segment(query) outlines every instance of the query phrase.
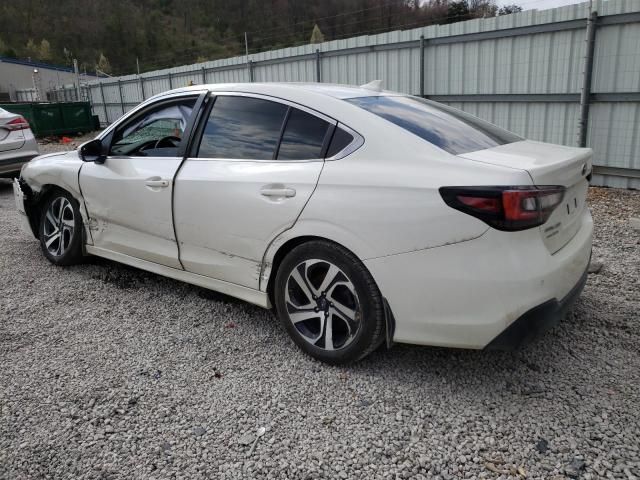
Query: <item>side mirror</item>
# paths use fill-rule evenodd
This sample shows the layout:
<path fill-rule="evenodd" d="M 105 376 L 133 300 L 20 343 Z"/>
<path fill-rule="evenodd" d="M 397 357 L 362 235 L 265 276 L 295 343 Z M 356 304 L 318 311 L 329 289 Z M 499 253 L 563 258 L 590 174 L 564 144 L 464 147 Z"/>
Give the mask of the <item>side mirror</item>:
<path fill-rule="evenodd" d="M 86 162 L 93 162 L 99 164 L 103 164 L 107 158 L 103 151 L 103 145 L 100 139 L 95 139 L 83 144 L 80 148 L 79 153 L 82 160 Z"/>

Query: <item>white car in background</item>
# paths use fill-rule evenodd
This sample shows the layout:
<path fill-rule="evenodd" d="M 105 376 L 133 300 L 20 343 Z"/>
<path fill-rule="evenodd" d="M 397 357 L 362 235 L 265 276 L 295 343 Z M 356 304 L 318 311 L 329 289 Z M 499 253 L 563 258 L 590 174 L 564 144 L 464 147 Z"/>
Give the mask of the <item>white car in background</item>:
<path fill-rule="evenodd" d="M 37 142 L 32 132 L 26 119 L 20 115 L 12 113 L 0 108 L 0 177 L 9 177 L 16 176 L 24 164 L 39 154 Z"/>
<path fill-rule="evenodd" d="M 195 86 L 162 93 L 139 105 L 77 151 L 41 156 L 28 164 L 14 185 L 16 203 L 28 229 L 39 239 L 45 256 L 57 266 L 80 262 L 89 253 L 232 295 L 266 308 L 274 307 L 287 332 L 306 353 L 332 364 L 360 360 L 383 343 L 398 342 L 479 349 L 515 347 L 556 322 L 582 290 L 590 258 L 593 224 L 586 202 L 592 151 L 525 140 L 468 114 L 430 101 L 366 86 L 361 88 L 335 85 L 258 83 Z"/>

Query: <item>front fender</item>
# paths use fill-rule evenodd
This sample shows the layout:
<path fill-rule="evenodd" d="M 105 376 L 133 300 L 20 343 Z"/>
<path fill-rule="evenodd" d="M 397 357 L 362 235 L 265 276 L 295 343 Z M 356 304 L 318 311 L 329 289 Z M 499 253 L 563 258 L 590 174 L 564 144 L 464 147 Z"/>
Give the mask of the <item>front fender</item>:
<path fill-rule="evenodd" d="M 39 193 L 44 188 L 50 185 L 59 187 L 67 191 L 80 200 L 81 198 L 78 176 L 82 162 L 75 150 L 71 152 L 63 152 L 45 155 L 37 157 L 24 166 L 21 172 L 21 178 L 27 183 L 34 193 Z"/>
<path fill-rule="evenodd" d="M 51 188 L 58 187 L 68 192 L 78 201 L 87 239 L 91 238 L 88 227 L 89 223 L 79 183 L 79 173 L 83 163 L 79 156 L 77 151 L 70 151 L 38 156 L 24 166 L 21 172 L 21 181 L 26 183 L 29 193 L 26 208 L 28 216 L 36 237 L 40 203 L 42 199 Z"/>

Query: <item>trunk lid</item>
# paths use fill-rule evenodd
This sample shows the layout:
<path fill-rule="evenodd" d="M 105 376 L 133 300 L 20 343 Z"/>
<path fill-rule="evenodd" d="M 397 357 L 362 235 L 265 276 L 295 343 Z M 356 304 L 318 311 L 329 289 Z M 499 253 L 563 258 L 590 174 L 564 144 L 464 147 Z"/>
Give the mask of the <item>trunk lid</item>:
<path fill-rule="evenodd" d="M 592 169 L 592 150 L 587 148 L 576 148 L 526 140 L 498 146 L 490 149 L 463 154 L 462 157 L 484 163 L 518 169 L 526 170 L 536 186 L 562 185 L 566 188 L 563 200 L 553 212 L 547 222 L 539 227 L 540 233 L 547 248 L 552 254 L 558 251 L 574 237 L 581 225 L 582 213 L 586 207 L 586 201 L 589 183 L 587 179 Z"/>
<path fill-rule="evenodd" d="M 24 130 L 10 130 L 4 126 L 10 122 L 10 121 L 20 117 L 4 110 L 0 109 L 0 152 L 3 152 L 20 149 L 24 145 L 25 141 Z"/>

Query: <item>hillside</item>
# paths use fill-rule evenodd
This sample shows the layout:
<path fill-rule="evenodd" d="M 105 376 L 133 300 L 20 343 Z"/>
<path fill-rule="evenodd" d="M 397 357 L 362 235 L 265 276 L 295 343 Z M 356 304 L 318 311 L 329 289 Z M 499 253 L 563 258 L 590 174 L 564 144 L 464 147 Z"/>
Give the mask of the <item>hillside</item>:
<path fill-rule="evenodd" d="M 318 41 L 343 38 L 361 33 L 375 33 L 400 28 L 407 28 L 434 23 L 445 23 L 498 13 L 494 0 L 464 0 L 457 1 L 437 0 L 421 3 L 417 0 L 110 0 L 99 0 L 23 0 L 19 2 L 1 2 L 0 7 L 0 55 L 39 60 L 69 66 L 73 57 L 78 58 L 82 70 L 93 71 L 96 67 L 113 74 L 136 72 L 138 59 L 142 71 L 180 64 L 214 59 L 244 53 L 244 34 L 246 30 L 250 52 L 305 43 L 313 38 Z M 508 13 L 509 8 L 499 13 Z"/>

